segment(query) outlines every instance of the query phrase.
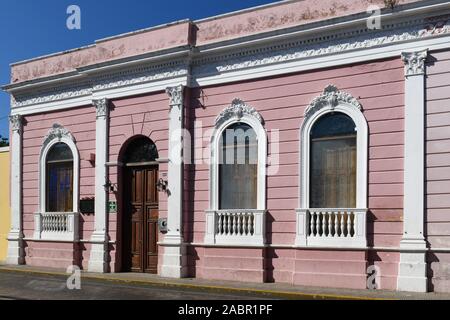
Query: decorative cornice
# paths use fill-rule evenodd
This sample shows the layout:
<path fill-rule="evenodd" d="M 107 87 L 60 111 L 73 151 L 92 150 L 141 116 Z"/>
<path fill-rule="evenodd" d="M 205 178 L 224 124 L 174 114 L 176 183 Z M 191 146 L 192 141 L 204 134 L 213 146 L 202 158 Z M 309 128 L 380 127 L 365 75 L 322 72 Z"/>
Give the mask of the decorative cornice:
<path fill-rule="evenodd" d="M 60 125 L 55 123 L 46 136 L 45 135 L 44 142 L 44 146 L 45 146 L 53 140 L 56 139 L 61 142 L 61 139 L 66 138 L 71 140 L 75 143 L 75 140 L 71 133 L 65 128 L 64 127 Z"/>
<path fill-rule="evenodd" d="M 179 86 L 172 87 L 168 87 L 166 88 L 166 92 L 169 96 L 169 104 L 171 108 L 174 106 L 181 106 L 183 103 L 183 97 L 184 87 L 183 85 L 179 85 Z"/>
<path fill-rule="evenodd" d="M 314 98 L 307 108 L 305 112 L 305 120 L 311 117 L 315 113 L 319 110 L 325 107 L 330 107 L 334 110 L 339 104 L 344 103 L 353 106 L 362 112 L 362 106 L 357 99 L 348 93 L 341 91 L 334 85 L 328 85 L 320 96 Z"/>
<path fill-rule="evenodd" d="M 405 64 L 405 76 L 421 75 L 425 74 L 425 62 L 428 54 L 428 50 L 423 50 L 425 51 L 413 52 L 403 52 L 402 55 L 402 59 Z"/>
<path fill-rule="evenodd" d="M 240 99 L 237 98 L 233 100 L 231 105 L 222 111 L 216 119 L 215 123 L 216 129 L 223 123 L 231 119 L 235 119 L 239 121 L 246 115 L 256 118 L 261 124 L 264 124 L 264 120 L 260 114 L 256 110 L 256 109 L 248 105 Z"/>
<path fill-rule="evenodd" d="M 213 73 L 221 73 L 298 60 L 308 58 L 340 53 L 361 49 L 365 49 L 382 46 L 423 39 L 450 34 L 450 21 L 449 17 L 442 17 L 434 20 L 426 19 L 417 19 L 412 21 L 390 24 L 382 30 L 376 32 L 365 29 L 346 31 L 333 34 L 295 41 L 274 44 L 258 48 L 244 49 L 230 53 L 198 59 L 194 61 L 194 74 Z"/>
<path fill-rule="evenodd" d="M 109 107 L 109 103 L 108 99 L 104 98 L 100 99 L 92 100 L 92 102 L 96 109 L 96 114 L 97 118 L 104 117 L 105 117 L 108 115 Z"/>
<path fill-rule="evenodd" d="M 23 121 L 23 117 L 21 115 L 17 114 L 16 115 L 12 115 L 9 117 L 10 123 L 10 125 L 12 132 L 16 132 L 20 134 L 22 130 Z"/>
<path fill-rule="evenodd" d="M 431 38 L 450 34 L 450 21 L 449 16 L 427 19 L 420 18 L 383 25 L 383 29 L 379 31 L 363 29 L 355 29 L 337 32 L 299 40 L 288 40 L 258 47 L 252 47 L 216 55 L 202 54 L 192 61 L 192 65 L 184 59 L 161 64 L 141 65 L 111 73 L 89 76 L 87 81 L 79 82 L 75 84 L 47 87 L 38 91 L 16 93 L 12 99 L 12 108 L 19 108 L 37 104 L 57 101 L 90 95 L 94 92 L 189 75 L 188 69 L 192 67 L 192 77 L 199 77 L 271 65 L 351 51 L 378 47 Z"/>

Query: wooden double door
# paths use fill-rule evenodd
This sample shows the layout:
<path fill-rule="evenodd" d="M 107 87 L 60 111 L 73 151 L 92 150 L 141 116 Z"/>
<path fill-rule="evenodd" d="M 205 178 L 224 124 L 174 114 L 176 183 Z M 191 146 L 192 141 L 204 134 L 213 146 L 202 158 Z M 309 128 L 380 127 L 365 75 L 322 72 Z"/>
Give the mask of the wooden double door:
<path fill-rule="evenodd" d="M 157 273 L 158 259 L 158 219 L 159 215 L 158 208 L 159 203 L 158 198 L 157 184 L 158 178 L 158 166 L 148 166 L 146 167 L 130 167 L 126 168 L 124 189 L 125 187 L 123 230 L 123 271 L 139 272 L 146 273 Z"/>

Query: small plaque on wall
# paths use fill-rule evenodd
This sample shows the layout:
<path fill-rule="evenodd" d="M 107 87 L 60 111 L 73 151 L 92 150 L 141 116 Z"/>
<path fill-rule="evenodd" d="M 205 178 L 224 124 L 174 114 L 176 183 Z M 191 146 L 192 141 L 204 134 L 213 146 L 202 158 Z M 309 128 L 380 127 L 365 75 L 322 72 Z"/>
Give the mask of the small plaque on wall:
<path fill-rule="evenodd" d="M 117 202 L 115 201 L 109 201 L 109 206 L 108 204 L 109 212 L 110 213 L 117 213 Z"/>
<path fill-rule="evenodd" d="M 93 198 L 89 198 L 91 199 L 84 199 L 80 200 L 80 212 L 84 214 L 94 214 L 95 210 L 95 199 Z"/>

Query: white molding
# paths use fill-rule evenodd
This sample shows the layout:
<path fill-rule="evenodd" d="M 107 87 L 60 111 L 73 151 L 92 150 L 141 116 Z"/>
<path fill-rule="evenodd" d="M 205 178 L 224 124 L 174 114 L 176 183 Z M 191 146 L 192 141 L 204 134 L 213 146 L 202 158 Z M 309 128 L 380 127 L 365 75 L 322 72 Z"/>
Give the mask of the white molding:
<path fill-rule="evenodd" d="M 184 118 L 184 92 L 185 85 L 180 84 L 173 87 L 167 87 L 166 92 L 169 98 L 169 148 L 168 153 L 169 157 L 168 168 L 168 183 L 167 226 L 168 230 L 161 245 L 164 246 L 163 261 L 161 268 L 161 277 L 182 278 L 187 276 L 187 253 L 183 238 L 183 227 L 182 223 L 183 217 L 183 176 L 184 164 L 183 160 Z"/>
<path fill-rule="evenodd" d="M 46 162 L 47 154 L 56 143 L 65 143 L 71 150 L 73 157 L 73 203 L 72 212 L 79 212 L 79 194 L 80 160 L 79 152 L 76 146 L 76 141 L 70 132 L 66 129 L 58 124 L 54 124 L 52 130 L 51 128 L 44 139 L 39 158 L 39 213 L 46 213 Z"/>
<path fill-rule="evenodd" d="M 25 264 L 25 255 L 23 239 L 22 208 L 22 145 L 23 119 L 22 115 L 17 114 L 10 116 L 11 142 L 11 227 L 8 236 L 8 249 L 6 263 L 13 265 Z"/>
<path fill-rule="evenodd" d="M 266 210 L 266 180 L 267 146 L 267 134 L 263 125 L 264 121 L 262 117 L 254 108 L 247 105 L 239 99 L 235 99 L 230 106 L 223 111 L 216 120 L 216 126 L 211 137 L 210 148 L 210 210 L 219 210 L 219 204 L 218 202 L 219 192 L 218 188 L 219 184 L 219 172 L 218 150 L 220 150 L 220 139 L 224 130 L 231 125 L 238 122 L 246 124 L 253 128 L 256 134 L 258 143 L 258 171 L 257 194 L 257 206 L 256 210 Z"/>
<path fill-rule="evenodd" d="M 10 151 L 10 147 L 1 147 L 0 149 L 0 153 L 6 153 Z"/>
<path fill-rule="evenodd" d="M 91 101 L 96 110 L 96 137 L 95 144 L 96 148 L 95 167 L 95 210 L 94 231 L 91 237 L 92 244 L 88 266 L 88 272 L 104 273 L 109 271 L 108 254 L 108 243 L 109 239 L 108 232 L 108 215 L 107 210 L 108 192 L 105 187 L 108 180 L 108 168 L 105 164 L 108 162 L 109 146 L 109 101 L 105 97 L 97 99 Z"/>
<path fill-rule="evenodd" d="M 240 99 L 234 99 L 231 105 L 223 110 L 216 119 L 214 131 L 212 135 L 209 147 L 210 149 L 210 173 L 209 182 L 210 198 L 209 210 L 206 211 L 206 226 L 204 242 L 209 244 L 214 243 L 236 245 L 240 241 L 245 243 L 250 242 L 254 245 L 261 245 L 265 243 L 265 222 L 266 200 L 267 147 L 268 141 L 266 130 L 263 125 L 264 123 L 263 117 L 258 113 L 256 109 L 248 105 Z M 228 127 L 235 123 L 244 123 L 248 125 L 255 131 L 257 139 L 258 147 L 257 208 L 254 208 L 254 216 L 262 222 L 260 233 L 251 239 L 225 237 L 217 238 L 215 233 L 217 212 L 220 211 L 219 204 L 219 164 L 218 153 L 220 149 L 220 142 L 222 134 Z M 253 210 L 244 209 L 245 212 Z"/>
<path fill-rule="evenodd" d="M 58 87 L 56 94 L 54 87 L 48 86 L 46 91 L 33 91 L 26 89 L 14 88 L 18 101 L 12 100 L 13 107 L 12 113 L 28 114 L 61 109 L 89 104 L 89 99 L 101 96 L 109 99 L 162 90 L 166 87 L 176 84 L 179 78 L 184 78 L 182 83 L 194 87 L 231 82 L 348 64 L 397 56 L 403 51 L 417 51 L 425 46 L 431 50 L 447 48 L 450 31 L 450 22 L 438 27 L 438 22 L 445 18 L 440 17 L 429 19 L 423 17 L 405 17 L 388 25 L 381 31 L 366 30 L 365 24 L 359 23 L 347 26 L 345 30 L 328 26 L 328 33 L 320 33 L 320 36 L 306 32 L 295 37 L 287 33 L 283 39 L 262 44 L 263 40 L 242 48 L 231 48 L 227 52 L 218 54 L 200 50 L 191 52 L 191 58 L 184 58 L 171 62 L 154 63 L 150 65 L 139 60 L 134 61 L 135 66 L 99 75 L 83 73 L 84 77 L 74 84 L 72 89 L 66 85 Z M 66 81 L 63 75 L 59 81 Z M 191 68 L 192 75 L 188 76 Z"/>
<path fill-rule="evenodd" d="M 356 208 L 367 208 L 368 169 L 368 124 L 362 112 L 362 108 L 357 100 L 347 93 L 339 91 L 336 86 L 330 85 L 324 89 L 324 93 L 314 100 L 307 109 L 301 126 L 300 147 L 301 152 L 300 169 L 300 209 L 308 209 L 310 200 L 309 190 L 310 176 L 310 136 L 311 130 L 314 124 L 318 119 L 327 114 L 333 112 L 340 112 L 345 114 L 351 118 L 355 124 L 357 133 L 357 157 Z"/>
<path fill-rule="evenodd" d="M 427 49 L 419 52 L 404 52 L 401 57 L 405 64 L 405 125 L 404 134 L 405 138 L 404 153 L 404 196 L 403 237 L 399 244 L 401 248 L 422 250 L 426 248 L 426 242 L 424 236 L 425 212 L 425 100 L 425 60 L 427 56 Z M 397 286 L 398 291 L 406 291 L 427 292 L 427 266 L 425 252 L 405 252 L 400 254 L 399 272 Z"/>
<path fill-rule="evenodd" d="M 323 93 L 314 99 L 306 109 L 300 132 L 300 166 L 299 170 L 300 174 L 300 209 L 297 209 L 296 218 L 297 216 L 295 246 L 307 246 L 309 242 L 313 245 L 321 245 L 328 246 L 332 245 L 341 246 L 366 246 L 366 215 L 364 210 L 367 210 L 368 205 L 367 200 L 368 176 L 368 124 L 362 112 L 362 107 L 358 100 L 346 92 L 339 91 L 337 87 L 333 85 L 329 85 L 324 89 Z M 321 239 L 317 241 L 308 241 L 308 232 L 310 200 L 310 135 L 315 122 L 325 115 L 332 112 L 340 112 L 347 115 L 352 119 L 356 126 L 357 138 L 356 199 L 356 208 L 361 208 L 357 211 L 358 219 L 358 230 L 365 233 L 358 236 L 358 240 L 344 242 L 334 241 L 328 242 Z M 363 217 L 360 217 L 360 212 L 364 212 Z"/>

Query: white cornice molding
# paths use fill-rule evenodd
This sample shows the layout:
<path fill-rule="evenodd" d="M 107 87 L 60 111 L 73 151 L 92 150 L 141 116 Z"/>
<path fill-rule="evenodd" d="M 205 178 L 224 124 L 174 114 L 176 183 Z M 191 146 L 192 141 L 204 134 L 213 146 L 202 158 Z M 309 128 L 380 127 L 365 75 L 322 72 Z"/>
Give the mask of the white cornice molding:
<path fill-rule="evenodd" d="M 417 19 L 410 21 L 403 21 L 392 24 L 380 31 L 373 31 L 361 28 L 330 34 L 294 41 L 287 41 L 275 43 L 269 46 L 246 48 L 220 55 L 201 58 L 194 61 L 194 75 L 221 73 L 292 61 L 363 49 L 367 49 L 379 46 L 383 46 L 412 41 L 450 34 L 450 17 L 438 17 L 434 20 Z"/>
<path fill-rule="evenodd" d="M 232 101 L 232 104 L 221 112 L 216 119 L 215 124 L 216 128 L 220 127 L 223 123 L 232 119 L 236 119 L 234 120 L 239 121 L 246 115 L 254 118 L 258 121 L 263 125 L 264 123 L 263 117 L 260 114 L 256 109 L 248 105 L 240 99 L 237 98 Z"/>
<path fill-rule="evenodd" d="M 21 108 L 43 106 L 61 101 L 68 102 L 82 99 L 94 95 L 101 96 L 105 93 L 117 92 L 118 96 L 125 96 L 130 92 L 128 88 L 144 86 L 150 90 L 156 90 L 156 84 L 170 81 L 184 77 L 191 80 L 191 86 L 226 83 L 226 82 L 292 72 L 292 68 L 281 68 L 293 63 L 308 64 L 310 69 L 321 67 L 321 63 L 310 64 L 314 59 L 320 61 L 325 59 L 333 65 L 340 65 L 340 59 L 330 58 L 341 54 L 362 55 L 365 50 L 389 51 L 389 47 L 393 48 L 397 45 L 408 47 L 413 43 L 426 40 L 437 42 L 444 36 L 450 36 L 450 16 L 443 16 L 430 19 L 420 18 L 388 24 L 382 31 L 373 31 L 361 28 L 335 32 L 294 41 L 286 40 L 261 47 L 254 46 L 249 48 L 237 49 L 221 54 L 201 53 L 192 52 L 192 62 L 185 58 L 162 64 L 138 65 L 109 73 L 105 71 L 100 74 L 94 73 L 87 75 L 71 85 L 51 86 L 36 91 L 15 89 L 17 93 L 12 97 L 12 113 L 20 113 Z M 387 54 L 392 56 L 398 53 L 392 51 Z M 39 107 L 36 112 L 43 109 Z M 351 63 L 351 59 L 345 63 Z"/>

